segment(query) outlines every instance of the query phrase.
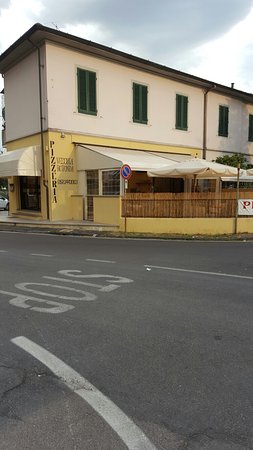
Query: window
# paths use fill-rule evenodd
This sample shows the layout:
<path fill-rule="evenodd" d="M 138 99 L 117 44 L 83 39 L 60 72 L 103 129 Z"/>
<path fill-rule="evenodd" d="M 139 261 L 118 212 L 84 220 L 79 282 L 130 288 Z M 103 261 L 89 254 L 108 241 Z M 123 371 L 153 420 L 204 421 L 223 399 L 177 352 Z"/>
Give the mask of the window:
<path fill-rule="evenodd" d="M 99 174 L 98 170 L 88 170 L 86 171 L 87 187 L 87 195 L 99 195 Z"/>
<path fill-rule="evenodd" d="M 189 129 L 188 128 L 188 97 L 183 95 L 177 94 L 176 97 L 176 129 L 185 130 Z"/>
<path fill-rule="evenodd" d="M 96 115 L 97 113 L 96 87 L 96 73 L 78 68 L 77 71 L 78 98 L 78 112 L 92 115 Z"/>
<path fill-rule="evenodd" d="M 249 122 L 248 137 L 248 141 L 253 142 L 253 115 L 251 114 L 249 114 Z"/>
<path fill-rule="evenodd" d="M 40 211 L 40 177 L 26 176 L 21 176 L 20 178 L 19 176 L 20 186 L 20 191 L 21 209 L 25 209 L 29 210 Z"/>
<path fill-rule="evenodd" d="M 134 83 L 133 84 L 133 122 L 147 124 L 148 121 L 147 116 L 147 98 L 148 90 L 147 86 Z"/>
<path fill-rule="evenodd" d="M 228 137 L 228 131 L 229 113 L 229 109 L 227 106 L 219 105 L 219 123 L 218 134 L 219 136 Z"/>
<path fill-rule="evenodd" d="M 119 195 L 120 193 L 120 171 L 118 170 L 108 170 L 106 171 L 102 171 L 102 195 Z"/>

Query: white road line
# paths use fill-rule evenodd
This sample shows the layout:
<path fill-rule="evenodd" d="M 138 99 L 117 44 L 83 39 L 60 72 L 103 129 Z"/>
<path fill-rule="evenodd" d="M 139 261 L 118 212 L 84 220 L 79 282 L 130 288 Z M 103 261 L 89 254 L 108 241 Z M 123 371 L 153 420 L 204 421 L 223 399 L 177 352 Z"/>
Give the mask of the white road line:
<path fill-rule="evenodd" d="M 112 428 L 126 445 L 129 450 L 157 450 L 138 426 L 119 408 L 93 385 L 87 380 L 65 363 L 48 351 L 25 337 L 19 336 L 10 340 L 16 345 L 27 352 L 45 365 L 63 382 L 76 394 L 85 400 Z"/>
<path fill-rule="evenodd" d="M 117 262 L 116 261 L 104 260 L 90 259 L 87 258 L 86 261 L 94 262 L 109 263 L 113 264 Z"/>
<path fill-rule="evenodd" d="M 54 255 L 46 254 L 33 253 L 29 255 L 34 256 L 47 257 L 51 257 Z"/>
<path fill-rule="evenodd" d="M 202 274 L 216 276 L 227 277 L 236 278 L 253 280 L 253 277 L 251 276 L 246 276 L 240 275 L 215 272 L 202 271 L 187 269 L 176 268 L 159 266 L 148 265 L 144 265 L 144 267 L 152 269 L 158 269 L 174 271 L 184 272 Z"/>
<path fill-rule="evenodd" d="M 5 253 L 9 251 L 4 250 L 0 250 L 0 253 Z"/>
<path fill-rule="evenodd" d="M 82 285 L 97 288 L 99 291 L 104 292 L 110 292 L 119 288 L 121 287 L 119 285 L 111 284 L 103 286 L 103 285 L 89 283 L 78 280 L 79 281 L 69 279 L 65 279 L 56 277 L 47 276 L 43 276 L 43 278 L 67 283 L 74 284 Z"/>
<path fill-rule="evenodd" d="M 58 313 L 62 313 L 69 310 L 74 309 L 74 306 L 65 304 L 63 303 L 46 300 L 35 297 L 20 294 L 14 293 L 7 291 L 0 290 L 0 294 L 8 295 L 14 297 L 8 302 L 12 305 L 22 308 L 28 308 L 35 311 L 40 312 L 56 314 Z M 38 303 L 43 303 L 47 305 L 52 305 L 52 307 L 48 308 L 33 307 L 25 302 L 29 301 L 28 300 L 34 301 Z"/>

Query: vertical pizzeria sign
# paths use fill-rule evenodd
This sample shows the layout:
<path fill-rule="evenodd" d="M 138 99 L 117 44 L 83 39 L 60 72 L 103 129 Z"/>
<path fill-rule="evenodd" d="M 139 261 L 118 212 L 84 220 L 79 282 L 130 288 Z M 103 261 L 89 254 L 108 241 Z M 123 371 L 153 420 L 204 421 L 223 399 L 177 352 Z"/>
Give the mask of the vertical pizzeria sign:
<path fill-rule="evenodd" d="M 74 175 L 74 159 L 69 157 L 61 157 L 55 156 L 53 146 L 55 142 L 51 141 L 50 146 L 50 161 L 51 179 L 52 199 L 52 203 L 57 203 L 57 188 L 60 186 L 64 186 L 69 187 L 78 184 L 78 180 L 70 177 Z"/>
<path fill-rule="evenodd" d="M 54 150 L 52 146 L 51 147 L 50 165 L 51 169 L 51 181 L 52 195 L 53 193 L 52 199 L 52 203 L 57 203 L 57 181 L 56 162 L 56 158 L 54 154 Z"/>

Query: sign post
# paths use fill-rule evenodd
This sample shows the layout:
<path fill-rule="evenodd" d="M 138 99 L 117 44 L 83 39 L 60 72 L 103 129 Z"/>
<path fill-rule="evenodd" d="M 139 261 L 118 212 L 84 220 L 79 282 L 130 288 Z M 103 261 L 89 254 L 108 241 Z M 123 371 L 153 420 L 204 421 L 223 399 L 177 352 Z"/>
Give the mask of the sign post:
<path fill-rule="evenodd" d="M 127 229 L 126 208 L 126 191 L 128 187 L 128 181 L 132 174 L 132 170 L 130 166 L 127 164 L 123 164 L 120 170 L 120 173 L 122 177 L 124 180 L 124 219 L 124 225 L 125 234 Z"/>
<path fill-rule="evenodd" d="M 236 203 L 235 208 L 236 206 L 235 215 L 235 221 L 234 234 L 237 234 L 238 220 L 238 211 L 239 195 L 239 191 L 240 173 L 240 162 L 237 167 L 237 176 L 236 199 Z"/>

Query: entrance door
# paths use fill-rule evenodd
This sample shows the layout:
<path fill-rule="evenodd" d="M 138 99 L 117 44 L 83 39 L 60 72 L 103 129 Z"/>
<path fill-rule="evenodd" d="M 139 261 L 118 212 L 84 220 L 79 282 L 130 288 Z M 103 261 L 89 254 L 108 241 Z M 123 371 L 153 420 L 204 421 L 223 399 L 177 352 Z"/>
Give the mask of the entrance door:
<path fill-rule="evenodd" d="M 40 211 L 41 209 L 41 204 L 40 181 L 40 177 L 28 176 L 22 176 L 19 178 L 20 184 L 20 197 L 21 209 L 26 210 Z"/>
<path fill-rule="evenodd" d="M 99 195 L 99 174 L 98 170 L 87 170 L 86 173 L 87 196 L 86 197 L 86 216 L 87 220 L 93 220 L 94 218 L 93 201 L 93 197 L 97 195 Z"/>

